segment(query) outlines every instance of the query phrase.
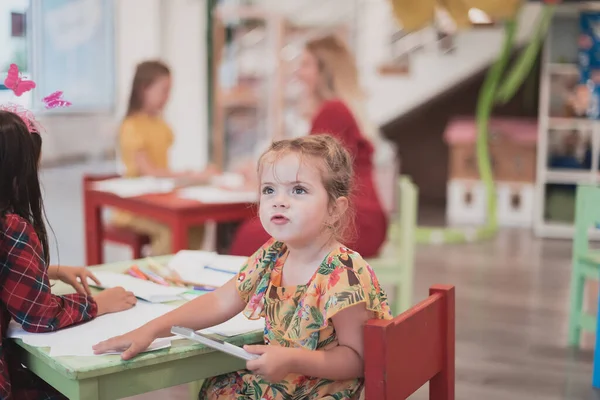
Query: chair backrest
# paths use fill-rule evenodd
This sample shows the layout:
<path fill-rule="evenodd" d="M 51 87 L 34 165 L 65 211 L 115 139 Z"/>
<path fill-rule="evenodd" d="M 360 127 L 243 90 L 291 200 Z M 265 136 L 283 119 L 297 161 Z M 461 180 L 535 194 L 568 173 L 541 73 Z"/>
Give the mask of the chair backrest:
<path fill-rule="evenodd" d="M 429 297 L 392 320 L 371 320 L 366 324 L 364 333 L 365 375 L 365 400 L 401 400 L 407 398 L 426 383 L 430 383 L 429 391 L 431 400 L 454 400 L 455 358 L 455 295 L 454 286 L 444 285 L 435 285 L 430 288 Z"/>
<path fill-rule="evenodd" d="M 418 210 L 418 189 L 409 176 L 404 175 L 398 180 L 397 187 L 397 203 L 398 201 L 396 218 L 398 222 L 398 232 L 391 232 L 391 238 L 399 248 L 403 263 L 408 264 L 414 263 L 414 255 L 416 239 L 417 218 Z"/>
<path fill-rule="evenodd" d="M 383 209 L 388 217 L 393 218 L 392 215 L 398 212 L 397 207 L 397 196 L 395 183 L 397 182 L 400 172 L 400 162 L 395 150 L 395 146 L 385 140 L 381 139 L 375 145 L 375 153 L 373 161 L 374 166 L 373 173 L 373 178 L 377 194 Z"/>

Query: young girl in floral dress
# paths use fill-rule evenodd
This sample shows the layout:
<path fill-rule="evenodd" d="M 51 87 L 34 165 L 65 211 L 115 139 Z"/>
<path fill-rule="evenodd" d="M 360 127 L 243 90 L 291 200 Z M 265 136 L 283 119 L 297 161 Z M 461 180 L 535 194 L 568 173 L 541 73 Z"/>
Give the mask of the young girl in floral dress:
<path fill-rule="evenodd" d="M 123 350 L 122 359 L 129 359 L 144 349 L 156 338 L 170 336 L 171 326 L 178 325 L 198 330 L 224 322 L 241 312 L 249 319 L 265 318 L 264 345 L 245 346 L 246 350 L 261 357 L 247 362 L 247 369 L 212 378 L 206 381 L 199 395 L 200 399 L 349 399 L 359 398 L 363 385 L 363 327 L 368 319 L 391 319 L 388 301 L 373 271 L 361 255 L 345 247 L 340 241 L 350 233 L 353 219 L 350 204 L 353 172 L 351 156 L 336 139 L 327 135 L 316 135 L 276 142 L 259 159 L 258 172 L 260 179 L 260 219 L 265 229 L 272 237 L 246 261 L 235 278 L 220 288 L 194 300 L 132 332 L 110 339 L 95 346 L 96 353 L 112 350 Z"/>

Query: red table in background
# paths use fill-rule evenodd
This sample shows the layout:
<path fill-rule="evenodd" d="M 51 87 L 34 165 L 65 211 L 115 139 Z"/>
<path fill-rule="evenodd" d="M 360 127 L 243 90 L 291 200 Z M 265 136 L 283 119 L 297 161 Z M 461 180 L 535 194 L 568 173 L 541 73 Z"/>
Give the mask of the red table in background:
<path fill-rule="evenodd" d="M 150 218 L 168 225 L 172 231 L 172 253 L 188 248 L 188 232 L 190 227 L 201 225 L 207 221 L 224 222 L 238 221 L 250 218 L 256 215 L 256 205 L 251 203 L 208 204 L 189 199 L 179 198 L 175 192 L 163 194 L 151 194 L 133 197 L 121 197 L 109 192 L 94 190 L 90 183 L 84 183 L 84 208 L 86 243 L 86 259 L 87 265 L 97 265 L 103 263 L 103 234 L 102 207 L 116 208 Z"/>

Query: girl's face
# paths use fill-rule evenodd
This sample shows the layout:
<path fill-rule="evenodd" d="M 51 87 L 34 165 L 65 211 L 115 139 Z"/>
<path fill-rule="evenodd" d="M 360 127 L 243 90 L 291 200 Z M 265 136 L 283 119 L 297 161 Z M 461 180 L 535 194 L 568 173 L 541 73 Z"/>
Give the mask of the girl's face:
<path fill-rule="evenodd" d="M 315 160 L 301 160 L 297 154 L 289 153 L 276 160 L 272 157 L 264 159 L 260 179 L 260 188 L 261 192 L 259 213 L 261 222 L 266 231 L 277 240 L 285 242 L 288 246 L 297 247 L 302 247 L 319 238 L 324 233 L 326 225 L 330 218 L 328 207 L 329 197 L 322 181 L 321 173 Z"/>
<path fill-rule="evenodd" d="M 158 114 L 163 110 L 168 100 L 171 88 L 171 77 L 168 75 L 162 75 L 155 80 L 152 84 L 145 89 L 144 94 L 144 109 L 151 114 Z"/>
<path fill-rule="evenodd" d="M 319 64 L 317 59 L 312 53 L 307 50 L 304 50 L 300 60 L 300 64 L 296 72 L 297 78 L 304 84 L 306 93 L 309 94 L 314 94 L 317 90 L 320 78 L 320 73 Z"/>

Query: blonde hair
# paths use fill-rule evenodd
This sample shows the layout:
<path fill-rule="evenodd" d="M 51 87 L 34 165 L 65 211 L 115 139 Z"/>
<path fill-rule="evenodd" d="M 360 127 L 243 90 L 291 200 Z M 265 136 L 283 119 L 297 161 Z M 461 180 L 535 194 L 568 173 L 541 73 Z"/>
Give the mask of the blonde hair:
<path fill-rule="evenodd" d="M 353 187 L 353 161 L 351 155 L 339 141 L 327 134 L 314 134 L 308 136 L 292 139 L 287 139 L 273 142 L 270 147 L 259 158 L 257 167 L 258 175 L 261 175 L 264 162 L 268 158 L 272 164 L 282 157 L 291 153 L 298 154 L 302 162 L 305 156 L 319 161 L 318 166 L 321 172 L 322 183 L 328 195 L 330 205 L 334 204 L 339 197 L 347 197 L 349 204 L 347 210 L 342 214 L 329 227 L 337 241 L 352 240 L 355 234 L 354 229 L 354 214 L 350 203 Z M 309 165 L 316 165 L 312 161 Z"/>
<path fill-rule="evenodd" d="M 311 40 L 305 44 L 305 49 L 316 58 L 319 68 L 321 79 L 318 85 L 316 95 L 322 100 L 338 98 L 351 110 L 364 136 L 372 140 L 377 139 L 378 131 L 368 118 L 365 105 L 366 97 L 364 90 L 360 87 L 358 69 L 353 55 L 344 42 L 335 35 L 331 34 Z"/>

